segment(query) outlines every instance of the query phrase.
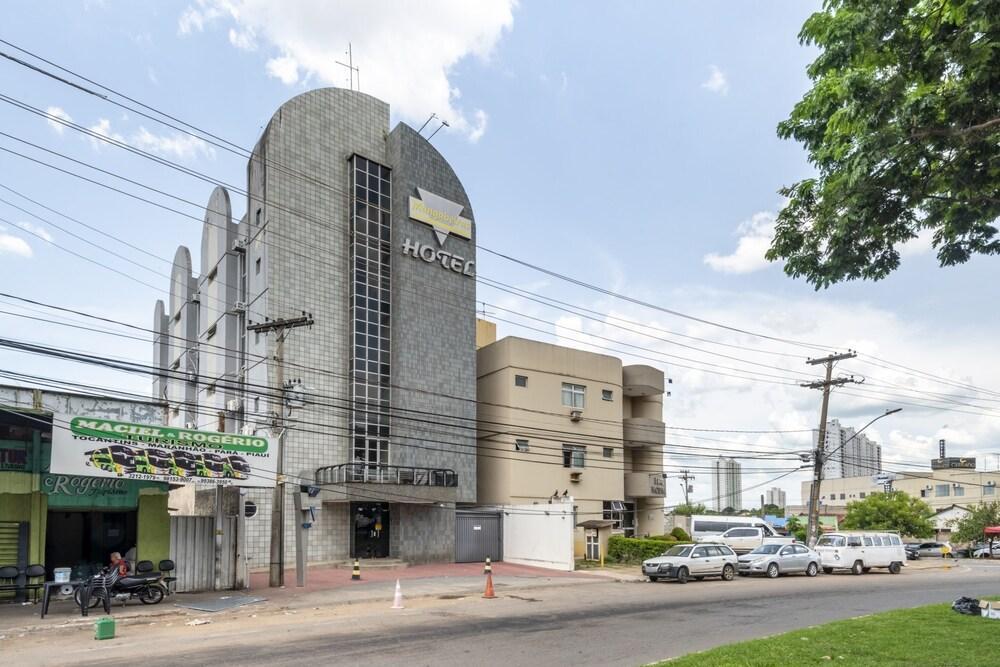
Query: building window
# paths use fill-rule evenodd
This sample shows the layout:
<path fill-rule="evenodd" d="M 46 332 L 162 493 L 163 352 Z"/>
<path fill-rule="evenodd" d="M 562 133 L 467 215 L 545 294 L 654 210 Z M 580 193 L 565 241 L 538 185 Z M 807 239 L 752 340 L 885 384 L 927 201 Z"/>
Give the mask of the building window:
<path fill-rule="evenodd" d="M 261 258 L 258 257 L 255 261 L 255 275 L 259 275 L 260 274 L 261 264 Z"/>
<path fill-rule="evenodd" d="M 255 224 L 260 227 L 262 215 L 262 210 L 263 209 L 259 208 L 256 210 L 255 219 Z"/>
<path fill-rule="evenodd" d="M 207 276 L 207 280 L 210 284 L 216 277 L 218 272 L 218 267 L 216 266 L 217 267 L 213 267 L 209 274 Z"/>
<path fill-rule="evenodd" d="M 995 495 L 995 486 L 991 484 L 987 484 L 982 491 L 982 495 L 988 495 L 992 496 Z"/>
<path fill-rule="evenodd" d="M 206 396 L 212 396 L 215 394 L 216 390 L 216 384 L 212 383 L 207 386 L 205 392 Z"/>
<path fill-rule="evenodd" d="M 563 445 L 563 467 L 570 468 L 581 468 L 585 467 L 585 457 L 586 447 L 575 445 Z"/>
<path fill-rule="evenodd" d="M 840 493 L 840 497 L 839 495 L 840 500 L 844 500 L 845 498 L 845 493 Z"/>
<path fill-rule="evenodd" d="M 214 325 L 210 326 L 206 333 L 206 339 L 209 340 L 213 338 L 216 333 L 217 329 L 217 324 L 212 324 Z"/>
<path fill-rule="evenodd" d="M 612 458 L 614 454 L 613 452 L 613 448 L 609 447 L 604 447 L 603 450 L 603 454 L 604 458 Z"/>
<path fill-rule="evenodd" d="M 260 400 L 259 396 L 255 396 L 254 399 L 254 413 L 259 413 L 260 407 Z"/>
<path fill-rule="evenodd" d="M 940 484 L 935 486 L 935 497 L 942 497 L 949 496 L 950 492 L 950 488 L 948 484 Z"/>
<path fill-rule="evenodd" d="M 350 221 L 350 253 L 353 276 L 353 288 L 350 313 L 352 324 L 351 396 L 352 462 L 388 466 L 390 435 L 389 411 L 390 401 L 390 261 L 392 253 L 390 233 L 391 190 L 389 168 L 355 154 L 350 159 L 351 198 Z"/>
<path fill-rule="evenodd" d="M 866 492 L 860 492 L 858 496 L 862 499 L 866 498 Z"/>
<path fill-rule="evenodd" d="M 515 450 L 519 452 L 525 452 L 529 451 L 529 441 L 525 439 L 516 439 L 515 442 Z"/>
<path fill-rule="evenodd" d="M 964 496 L 965 494 L 965 490 L 963 486 L 959 485 L 955 485 L 954 488 L 954 495 L 957 496 Z"/>
<path fill-rule="evenodd" d="M 920 497 L 922 498 L 926 498 L 927 496 L 927 490 L 925 489 L 921 489 L 920 492 Z"/>
<path fill-rule="evenodd" d="M 585 397 L 585 386 L 571 383 L 562 383 L 562 404 L 565 406 L 580 409 L 584 409 Z"/>
<path fill-rule="evenodd" d="M 613 401 L 613 390 L 603 389 L 602 392 L 602 400 L 607 401 Z"/>
<path fill-rule="evenodd" d="M 526 387 L 528 379 L 526 375 L 515 375 L 515 386 L 520 387 Z"/>

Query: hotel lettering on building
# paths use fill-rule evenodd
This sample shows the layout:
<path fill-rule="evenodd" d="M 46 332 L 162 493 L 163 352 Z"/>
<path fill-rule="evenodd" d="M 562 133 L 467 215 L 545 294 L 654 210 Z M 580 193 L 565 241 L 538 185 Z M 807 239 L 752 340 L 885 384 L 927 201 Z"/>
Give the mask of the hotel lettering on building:
<path fill-rule="evenodd" d="M 472 208 L 461 183 L 444 158 L 416 131 L 402 123 L 389 130 L 389 105 L 368 95 L 342 89 L 319 89 L 295 97 L 276 110 L 259 139 L 247 166 L 247 195 L 239 197 L 220 187 L 209 195 L 197 267 L 187 247 L 176 250 L 169 303 L 156 302 L 154 356 L 163 376 L 154 382 L 154 394 L 169 404 L 169 425 L 283 438 L 286 503 L 285 564 L 295 563 L 293 495 L 302 483 L 320 486 L 316 517 L 310 529 L 308 561 L 334 561 L 357 557 L 395 557 L 414 562 L 454 559 L 455 504 L 476 501 L 475 223 Z M 259 509 L 247 522 L 249 567 L 268 566 L 272 490 L 251 488 L 245 497 Z M 303 326 L 253 326 L 284 321 Z M 246 211 L 236 220 L 233 209 Z"/>

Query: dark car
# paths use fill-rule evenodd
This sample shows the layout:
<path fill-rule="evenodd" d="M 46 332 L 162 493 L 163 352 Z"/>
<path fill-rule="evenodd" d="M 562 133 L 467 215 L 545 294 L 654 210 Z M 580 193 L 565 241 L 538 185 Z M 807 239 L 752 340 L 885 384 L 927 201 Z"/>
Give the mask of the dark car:
<path fill-rule="evenodd" d="M 907 543 L 909 544 L 904 544 L 904 548 L 906 555 L 907 560 L 918 560 L 920 557 L 920 544 Z"/>

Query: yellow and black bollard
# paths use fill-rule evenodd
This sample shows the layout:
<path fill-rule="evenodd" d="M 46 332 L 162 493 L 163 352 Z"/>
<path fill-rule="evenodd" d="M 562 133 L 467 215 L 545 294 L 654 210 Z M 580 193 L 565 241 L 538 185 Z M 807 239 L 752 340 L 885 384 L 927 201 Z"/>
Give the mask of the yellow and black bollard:
<path fill-rule="evenodd" d="M 485 561 L 484 570 L 484 574 L 488 575 L 492 573 L 492 568 L 491 561 L 490 557 L 487 557 Z"/>
<path fill-rule="evenodd" d="M 360 563 L 358 559 L 355 559 L 353 564 L 352 579 L 356 581 L 361 580 Z"/>

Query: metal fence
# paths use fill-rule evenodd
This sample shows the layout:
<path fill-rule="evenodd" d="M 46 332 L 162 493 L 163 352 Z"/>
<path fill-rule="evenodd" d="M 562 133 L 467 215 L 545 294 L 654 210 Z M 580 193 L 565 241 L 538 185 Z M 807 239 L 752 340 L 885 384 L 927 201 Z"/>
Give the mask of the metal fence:
<path fill-rule="evenodd" d="M 174 585 L 177 592 L 189 592 L 213 590 L 215 586 L 215 517 L 193 516 L 171 516 L 170 521 L 170 558 L 175 562 L 176 568 L 174 575 L 178 578 Z M 237 541 L 236 517 L 226 517 L 223 524 L 221 560 L 221 589 L 230 589 L 235 586 Z"/>

